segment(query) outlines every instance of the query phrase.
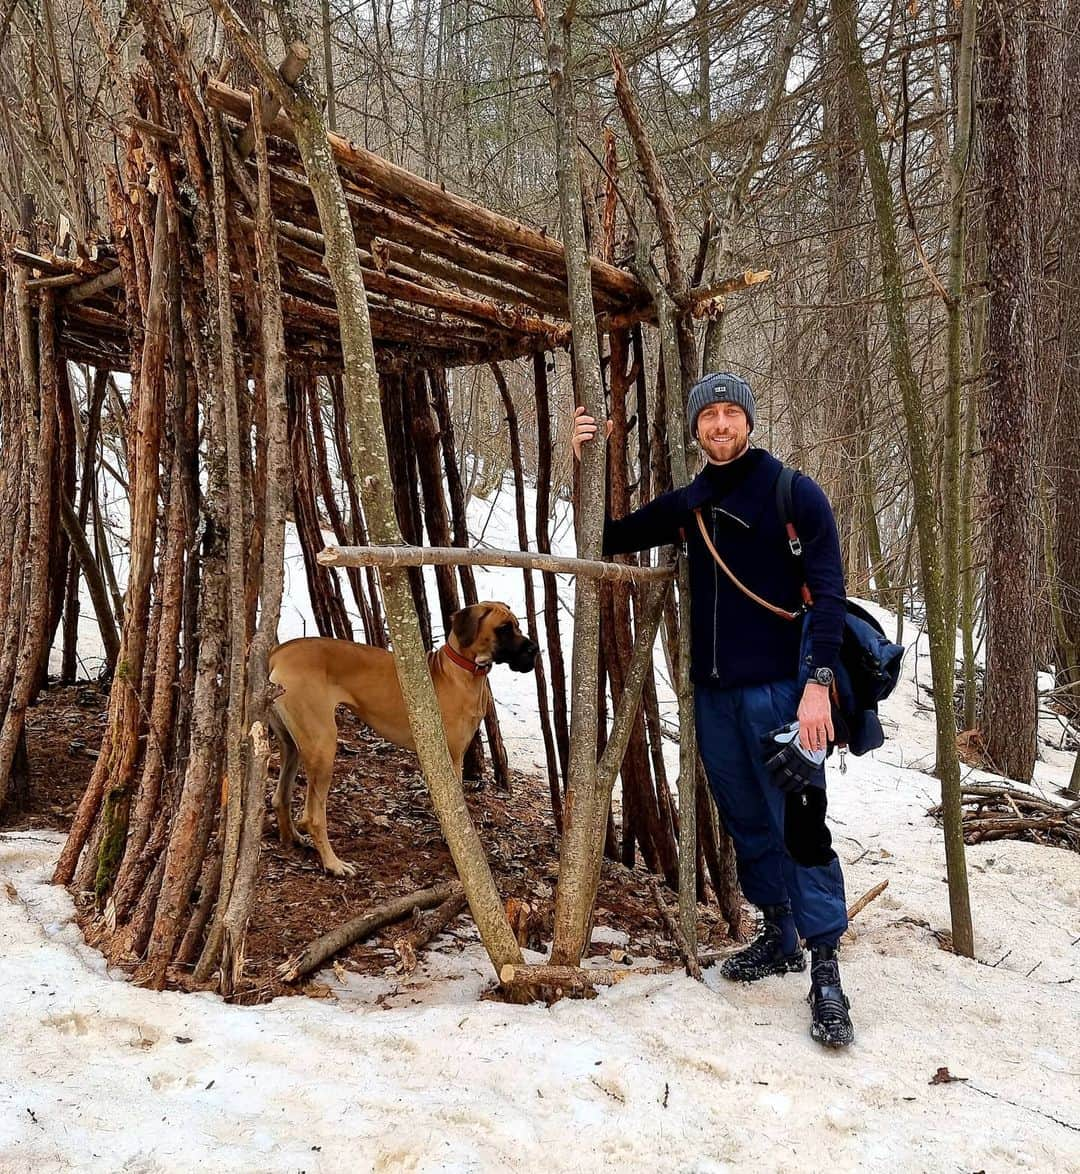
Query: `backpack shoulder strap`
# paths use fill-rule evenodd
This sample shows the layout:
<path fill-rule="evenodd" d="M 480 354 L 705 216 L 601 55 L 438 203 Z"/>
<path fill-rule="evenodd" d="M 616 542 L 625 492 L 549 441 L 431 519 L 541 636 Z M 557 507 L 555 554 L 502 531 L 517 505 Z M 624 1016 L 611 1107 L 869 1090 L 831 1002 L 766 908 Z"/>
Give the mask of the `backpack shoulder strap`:
<path fill-rule="evenodd" d="M 812 607 L 813 601 L 812 594 L 805 580 L 805 573 L 803 569 L 803 548 L 793 520 L 793 485 L 800 472 L 792 467 L 785 465 L 777 477 L 775 490 L 778 515 L 785 528 L 790 551 L 804 577 L 800 590 L 805 607 Z"/>
<path fill-rule="evenodd" d="M 797 469 L 784 465 L 776 480 L 776 502 L 778 514 L 785 528 L 792 555 L 796 558 L 802 558 L 802 545 L 793 522 L 793 482 L 799 474 Z"/>

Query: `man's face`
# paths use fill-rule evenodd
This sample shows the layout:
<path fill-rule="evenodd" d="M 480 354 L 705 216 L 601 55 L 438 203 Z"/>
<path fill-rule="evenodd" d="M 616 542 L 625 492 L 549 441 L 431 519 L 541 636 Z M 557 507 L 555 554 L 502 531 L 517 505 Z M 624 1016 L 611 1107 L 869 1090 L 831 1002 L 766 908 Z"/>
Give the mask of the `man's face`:
<path fill-rule="evenodd" d="M 697 438 L 708 460 L 712 463 L 721 464 L 729 462 L 742 454 L 748 446 L 749 430 L 748 418 L 742 407 L 730 402 L 708 404 L 700 413 L 697 419 Z"/>

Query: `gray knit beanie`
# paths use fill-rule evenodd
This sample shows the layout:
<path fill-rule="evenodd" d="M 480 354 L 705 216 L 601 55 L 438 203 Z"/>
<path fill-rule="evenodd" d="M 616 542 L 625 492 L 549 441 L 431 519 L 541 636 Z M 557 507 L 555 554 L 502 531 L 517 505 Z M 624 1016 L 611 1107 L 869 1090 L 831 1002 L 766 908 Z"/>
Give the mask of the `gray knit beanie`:
<path fill-rule="evenodd" d="M 696 438 L 696 428 L 698 416 L 705 407 L 713 403 L 730 402 L 743 409 L 746 414 L 750 432 L 755 426 L 755 400 L 749 384 L 739 376 L 725 372 L 708 374 L 693 386 L 689 394 L 687 404 L 687 418 L 691 435 Z"/>

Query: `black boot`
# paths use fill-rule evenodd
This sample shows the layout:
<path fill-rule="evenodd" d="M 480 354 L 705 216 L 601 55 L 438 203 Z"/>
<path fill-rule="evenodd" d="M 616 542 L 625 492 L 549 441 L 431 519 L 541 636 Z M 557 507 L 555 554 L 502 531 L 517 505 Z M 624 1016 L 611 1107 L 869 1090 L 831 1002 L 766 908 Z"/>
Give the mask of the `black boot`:
<path fill-rule="evenodd" d="M 720 968 L 722 976 L 732 981 L 751 982 L 770 975 L 804 971 L 806 966 L 805 954 L 800 944 L 790 953 L 783 952 L 783 933 L 781 922 L 790 916 L 790 909 L 785 906 L 767 906 L 762 909 L 764 924 L 760 933 L 748 946 L 725 959 Z"/>
<path fill-rule="evenodd" d="M 812 1016 L 811 1037 L 827 1047 L 836 1048 L 846 1047 L 854 1041 L 854 1031 L 849 1012 L 850 1003 L 842 990 L 835 946 L 813 946 L 811 953 L 811 987 L 807 1000 L 811 1006 Z"/>

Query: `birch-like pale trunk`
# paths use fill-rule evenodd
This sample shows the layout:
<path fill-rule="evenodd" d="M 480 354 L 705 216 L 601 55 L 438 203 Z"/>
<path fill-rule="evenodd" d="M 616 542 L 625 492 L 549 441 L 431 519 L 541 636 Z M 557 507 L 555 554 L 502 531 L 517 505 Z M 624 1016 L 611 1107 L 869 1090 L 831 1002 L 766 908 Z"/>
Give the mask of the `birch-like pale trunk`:
<path fill-rule="evenodd" d="M 575 580 L 574 631 L 569 769 L 555 911 L 552 962 L 557 965 L 577 965 L 586 947 L 602 853 L 606 814 L 596 763 L 597 695 L 600 618 L 599 582 L 578 576 Z M 544 39 L 555 121 L 556 167 L 573 339 L 573 356 L 578 394 L 588 414 L 601 421 L 606 418 L 591 280 L 581 203 L 571 51 L 572 4 L 557 0 L 548 16 L 540 0 L 534 0 Z M 607 454 L 605 443 L 584 446 L 577 522 L 578 557 L 593 560 L 601 558 Z"/>
<path fill-rule="evenodd" d="M 960 802 L 960 775 L 956 744 L 954 679 L 955 667 L 955 628 L 947 628 L 941 557 L 941 540 L 921 387 L 913 364 L 891 182 L 881 150 L 874 102 L 857 34 L 854 0 L 830 0 L 845 74 L 856 110 L 859 135 L 871 183 L 881 260 L 886 316 L 894 373 L 902 394 L 921 567 L 921 577 L 930 642 L 937 738 L 937 769 L 941 782 L 945 845 L 954 949 L 963 956 L 974 957 L 974 949 Z"/>
<path fill-rule="evenodd" d="M 378 379 L 365 289 L 348 207 L 316 92 L 303 77 L 292 87 L 286 87 L 225 0 L 214 0 L 214 6 L 268 86 L 278 97 L 290 121 L 315 201 L 325 240 L 325 262 L 335 292 L 344 365 L 343 386 L 354 472 L 360 480 L 362 503 L 371 541 L 386 545 L 400 544 L 401 536 L 395 516 L 386 443 L 379 402 Z M 509 962 L 519 964 L 522 954 L 506 917 L 449 752 L 408 581 L 401 572 L 387 572 L 381 577 L 398 678 L 421 765 L 445 837 L 479 931 L 496 971 Z M 299 26 L 287 0 L 274 0 L 286 44 L 298 40 Z"/>

